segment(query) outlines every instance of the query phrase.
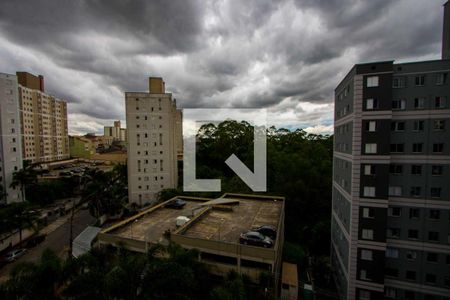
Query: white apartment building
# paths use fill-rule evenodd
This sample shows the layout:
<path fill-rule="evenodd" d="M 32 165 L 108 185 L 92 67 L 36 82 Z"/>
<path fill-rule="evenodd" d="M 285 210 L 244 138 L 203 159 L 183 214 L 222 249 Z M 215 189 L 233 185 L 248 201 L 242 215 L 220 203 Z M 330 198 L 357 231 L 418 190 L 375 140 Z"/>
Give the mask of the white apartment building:
<path fill-rule="evenodd" d="M 171 188 L 176 188 L 178 183 L 178 174 L 177 157 L 182 137 L 182 127 L 180 121 L 181 116 L 180 112 L 176 107 L 176 102 L 171 93 L 165 93 L 165 85 L 162 78 L 149 77 L 149 92 L 125 92 L 127 137 L 128 143 L 128 180 L 129 202 L 140 205 L 152 203 L 156 200 L 157 195 L 162 189 Z"/>
<path fill-rule="evenodd" d="M 1 73 L 0 74 L 0 161 L 0 185 L 2 188 L 2 195 L 0 201 L 8 203 L 21 201 L 21 195 L 19 187 L 11 188 L 10 186 L 14 172 L 21 169 L 23 165 L 22 160 L 22 145 L 20 133 L 20 121 L 17 76 Z"/>

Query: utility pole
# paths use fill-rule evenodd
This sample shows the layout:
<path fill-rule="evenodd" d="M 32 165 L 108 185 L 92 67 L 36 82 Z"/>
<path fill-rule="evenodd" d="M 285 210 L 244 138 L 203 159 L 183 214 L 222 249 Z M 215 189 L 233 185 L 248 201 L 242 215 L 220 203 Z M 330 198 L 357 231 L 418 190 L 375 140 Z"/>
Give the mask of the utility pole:
<path fill-rule="evenodd" d="M 69 224 L 70 228 L 69 241 L 69 246 L 68 259 L 71 260 L 72 258 L 72 252 L 73 244 L 72 246 L 73 240 L 73 221 L 75 209 L 75 198 L 72 198 L 72 203 L 70 220 Z"/>

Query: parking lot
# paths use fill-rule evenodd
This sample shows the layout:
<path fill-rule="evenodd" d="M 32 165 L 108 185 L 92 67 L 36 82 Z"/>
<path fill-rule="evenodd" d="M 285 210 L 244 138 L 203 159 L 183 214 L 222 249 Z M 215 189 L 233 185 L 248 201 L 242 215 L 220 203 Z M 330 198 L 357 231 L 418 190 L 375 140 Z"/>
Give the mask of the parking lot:
<path fill-rule="evenodd" d="M 105 164 L 104 162 L 86 162 L 81 161 L 77 162 L 72 162 L 64 164 L 61 164 L 57 166 L 50 166 L 48 172 L 45 173 L 40 177 L 45 178 L 58 178 L 58 177 L 82 175 L 86 170 L 91 169 L 97 169 L 105 171 L 109 171 L 113 169 L 113 165 L 109 164 Z"/>

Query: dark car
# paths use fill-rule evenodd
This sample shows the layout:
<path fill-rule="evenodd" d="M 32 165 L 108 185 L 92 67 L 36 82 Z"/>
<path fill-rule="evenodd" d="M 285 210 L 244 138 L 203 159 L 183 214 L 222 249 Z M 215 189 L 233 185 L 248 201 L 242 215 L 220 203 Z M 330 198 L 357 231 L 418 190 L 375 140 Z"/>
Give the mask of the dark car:
<path fill-rule="evenodd" d="M 37 235 L 30 238 L 26 241 L 26 243 L 25 247 L 27 248 L 31 248 L 36 246 L 44 241 L 46 237 L 45 235 L 41 234 L 42 235 Z"/>
<path fill-rule="evenodd" d="M 273 240 L 270 238 L 261 234 L 261 233 L 254 231 L 249 231 L 245 233 L 242 233 L 240 236 L 239 242 L 242 244 L 246 245 L 250 245 L 262 247 L 269 248 L 273 246 Z"/>
<path fill-rule="evenodd" d="M 275 240 L 277 235 L 277 232 L 275 227 L 270 225 L 263 225 L 253 229 L 253 231 L 259 232 L 260 233 L 265 236 L 269 237 L 273 240 Z"/>
<path fill-rule="evenodd" d="M 164 207 L 169 208 L 174 208 L 179 209 L 183 208 L 186 204 L 186 201 L 179 199 L 174 199 L 165 204 Z"/>

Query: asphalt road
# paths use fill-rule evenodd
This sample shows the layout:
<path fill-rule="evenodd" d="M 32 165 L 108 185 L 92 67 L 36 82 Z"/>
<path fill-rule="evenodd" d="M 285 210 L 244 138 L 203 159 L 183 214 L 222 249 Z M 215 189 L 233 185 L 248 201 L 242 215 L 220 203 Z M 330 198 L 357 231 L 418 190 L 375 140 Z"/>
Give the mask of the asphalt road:
<path fill-rule="evenodd" d="M 26 254 L 15 261 L 6 265 L 0 269 L 0 281 L 7 279 L 9 273 L 13 268 L 16 265 L 21 262 L 35 262 L 39 261 L 41 256 L 45 249 L 52 249 L 58 256 L 66 258 L 68 254 L 70 234 L 70 221 L 68 220 L 52 232 L 48 234 L 44 242 L 33 248 L 29 249 Z M 73 239 L 84 230 L 87 226 L 95 223 L 95 219 L 89 214 L 89 210 L 80 210 L 75 213 L 73 223 Z"/>

